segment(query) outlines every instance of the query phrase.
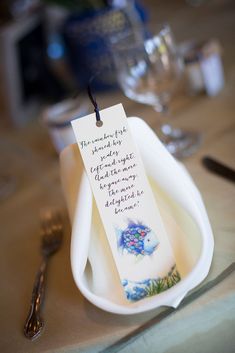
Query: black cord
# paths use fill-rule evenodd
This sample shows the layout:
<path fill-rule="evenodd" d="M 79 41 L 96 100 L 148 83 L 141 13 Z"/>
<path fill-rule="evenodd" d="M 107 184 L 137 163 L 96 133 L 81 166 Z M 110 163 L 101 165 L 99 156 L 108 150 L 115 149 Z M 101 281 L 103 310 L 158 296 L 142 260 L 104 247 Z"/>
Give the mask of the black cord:
<path fill-rule="evenodd" d="M 91 83 L 94 78 L 94 75 L 89 81 L 87 88 L 88 95 L 94 107 L 94 111 L 96 116 L 96 124 L 98 127 L 102 126 L 103 122 L 101 121 L 99 109 L 98 105 L 94 96 L 92 93 L 91 88 Z"/>

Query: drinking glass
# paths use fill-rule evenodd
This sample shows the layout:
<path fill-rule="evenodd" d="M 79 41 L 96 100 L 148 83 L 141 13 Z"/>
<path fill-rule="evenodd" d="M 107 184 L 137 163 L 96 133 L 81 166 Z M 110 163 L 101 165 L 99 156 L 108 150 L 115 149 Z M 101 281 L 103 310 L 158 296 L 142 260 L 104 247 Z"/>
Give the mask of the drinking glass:
<path fill-rule="evenodd" d="M 183 70 L 183 63 L 181 58 L 177 53 L 176 47 L 171 30 L 168 24 L 163 24 L 157 34 L 145 40 L 139 36 L 134 36 L 132 32 L 127 32 L 118 37 L 111 37 L 111 46 L 118 82 L 125 95 L 132 100 L 152 106 L 155 110 L 165 116 L 165 121 L 169 116 L 169 102 L 182 76 Z M 193 153 L 200 143 L 200 135 L 195 132 L 186 132 L 178 128 L 174 128 L 166 121 L 161 124 L 160 129 L 160 138 L 171 154 L 178 158 L 183 158 Z"/>

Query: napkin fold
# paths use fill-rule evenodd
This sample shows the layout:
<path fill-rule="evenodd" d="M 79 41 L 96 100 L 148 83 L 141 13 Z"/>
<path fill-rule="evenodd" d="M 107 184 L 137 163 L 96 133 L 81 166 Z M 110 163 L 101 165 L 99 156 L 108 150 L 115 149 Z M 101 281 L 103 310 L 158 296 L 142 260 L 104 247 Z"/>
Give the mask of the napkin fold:
<path fill-rule="evenodd" d="M 212 231 L 201 196 L 193 181 L 183 165 L 174 159 L 165 148 L 156 135 L 141 118 L 128 118 L 129 127 L 140 154 L 169 237 L 175 255 L 177 266 L 182 278 L 175 286 L 160 294 L 147 298 L 135 303 L 127 302 L 103 227 L 83 165 L 79 150 L 76 144 L 71 145 L 64 149 L 60 155 L 61 179 L 72 225 L 71 254 L 71 263 L 74 279 L 78 287 L 84 296 L 95 305 L 107 311 L 120 314 L 132 314 L 146 311 L 164 305 L 176 307 L 187 293 L 190 290 L 200 283 L 208 274 L 212 258 L 214 244 Z"/>

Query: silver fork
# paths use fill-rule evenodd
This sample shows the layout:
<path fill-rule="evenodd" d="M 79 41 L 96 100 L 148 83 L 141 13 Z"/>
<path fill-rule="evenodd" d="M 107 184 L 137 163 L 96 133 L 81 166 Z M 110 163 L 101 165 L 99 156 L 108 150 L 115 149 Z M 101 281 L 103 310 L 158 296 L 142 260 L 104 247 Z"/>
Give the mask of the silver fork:
<path fill-rule="evenodd" d="M 42 235 L 41 244 L 42 263 L 36 276 L 33 289 L 30 310 L 24 326 L 24 333 L 27 338 L 33 339 L 39 336 L 41 332 L 44 325 L 44 322 L 41 316 L 41 307 L 43 302 L 45 289 L 45 278 L 47 267 L 48 261 L 51 256 L 58 251 L 62 242 L 63 229 L 61 215 L 56 211 L 47 211 L 43 216 L 41 222 Z"/>

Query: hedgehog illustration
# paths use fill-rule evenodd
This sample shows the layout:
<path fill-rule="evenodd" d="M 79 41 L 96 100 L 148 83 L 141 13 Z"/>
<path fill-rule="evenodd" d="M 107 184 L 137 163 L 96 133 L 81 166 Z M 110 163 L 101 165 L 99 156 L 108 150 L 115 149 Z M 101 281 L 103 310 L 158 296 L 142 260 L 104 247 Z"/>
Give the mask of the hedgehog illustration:
<path fill-rule="evenodd" d="M 125 230 L 121 230 L 117 229 L 116 231 L 118 240 L 118 248 L 136 256 L 141 255 L 151 255 L 156 249 L 159 244 L 159 242 L 154 232 L 148 227 L 140 223 L 135 223 L 129 220 L 128 226 Z"/>

